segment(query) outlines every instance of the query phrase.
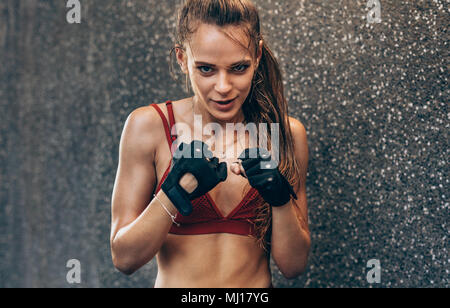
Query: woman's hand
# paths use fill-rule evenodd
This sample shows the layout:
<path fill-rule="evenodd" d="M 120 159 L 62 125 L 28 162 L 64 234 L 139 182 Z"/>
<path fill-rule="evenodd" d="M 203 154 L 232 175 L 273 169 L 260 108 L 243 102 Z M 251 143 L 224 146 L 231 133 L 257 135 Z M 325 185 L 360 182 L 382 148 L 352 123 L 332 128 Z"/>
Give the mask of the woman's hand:
<path fill-rule="evenodd" d="M 173 162 L 173 166 L 167 178 L 162 185 L 162 189 L 178 210 L 182 216 L 186 216 L 190 215 L 192 211 L 192 205 L 190 201 L 199 197 L 205 194 L 221 182 L 226 180 L 227 176 L 227 167 L 226 163 L 219 163 L 218 158 L 214 157 L 206 144 L 201 141 L 195 140 L 188 145 L 183 142 L 174 153 Z"/>
<path fill-rule="evenodd" d="M 270 154 L 267 150 L 258 148 L 244 150 L 238 158 L 242 161 L 231 164 L 231 171 L 237 175 L 241 175 L 247 178 L 251 186 L 257 189 L 266 202 L 275 207 L 287 204 L 290 200 L 291 195 L 296 199 L 298 199 L 291 185 L 279 171 L 276 162 L 272 160 Z"/>

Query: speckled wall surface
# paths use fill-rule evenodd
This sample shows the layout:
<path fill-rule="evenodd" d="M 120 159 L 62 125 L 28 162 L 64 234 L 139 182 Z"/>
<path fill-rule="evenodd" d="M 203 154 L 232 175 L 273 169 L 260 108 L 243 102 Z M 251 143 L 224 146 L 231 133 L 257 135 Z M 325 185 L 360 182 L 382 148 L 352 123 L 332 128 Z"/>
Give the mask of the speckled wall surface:
<path fill-rule="evenodd" d="M 292 115 L 302 121 L 308 132 L 310 155 L 308 179 L 308 196 L 312 246 L 307 273 L 295 280 L 285 280 L 273 265 L 275 287 L 449 287 L 448 219 L 449 215 L 448 145 L 449 49 L 448 42 L 449 0 L 420 1 L 381 0 L 381 23 L 368 23 L 368 0 L 290 1 L 254 0 L 259 7 L 267 40 L 278 57 L 284 71 L 287 95 Z M 113 268 L 109 251 L 110 201 L 117 166 L 120 135 L 127 115 L 136 108 L 150 103 L 184 98 L 183 82 L 174 82 L 169 75 L 168 57 L 173 38 L 170 34 L 175 21 L 175 1 L 138 0 L 128 1 L 81 0 L 81 24 L 68 24 L 66 20 L 66 1 L 0 0 L 0 287 L 151 287 L 155 279 L 156 267 L 154 260 L 132 276 L 127 278 Z M 69 285 L 66 280 L 66 261 L 76 258 L 81 262 L 81 284 Z M 380 284 L 369 284 L 366 278 L 367 261 L 378 258 L 381 266 Z"/>

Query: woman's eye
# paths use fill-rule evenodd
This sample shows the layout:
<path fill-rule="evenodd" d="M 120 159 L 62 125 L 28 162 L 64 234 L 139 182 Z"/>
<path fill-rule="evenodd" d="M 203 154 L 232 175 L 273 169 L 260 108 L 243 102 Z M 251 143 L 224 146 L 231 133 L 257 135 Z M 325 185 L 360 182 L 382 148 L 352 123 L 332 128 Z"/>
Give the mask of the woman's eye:
<path fill-rule="evenodd" d="M 239 65 L 233 68 L 233 70 L 234 72 L 241 73 L 246 71 L 249 66 L 250 65 Z M 199 69 L 199 71 L 204 74 L 209 74 L 213 72 L 213 70 L 211 67 L 205 66 L 201 66 L 197 68 Z"/>
<path fill-rule="evenodd" d="M 212 71 L 213 70 L 209 67 L 205 66 L 200 66 L 202 67 L 198 67 L 198 68 L 200 71 L 201 72 L 205 74 L 211 73 Z"/>
<path fill-rule="evenodd" d="M 237 66 L 233 69 L 237 72 L 243 72 L 250 66 L 246 65 L 238 65 L 240 66 Z"/>

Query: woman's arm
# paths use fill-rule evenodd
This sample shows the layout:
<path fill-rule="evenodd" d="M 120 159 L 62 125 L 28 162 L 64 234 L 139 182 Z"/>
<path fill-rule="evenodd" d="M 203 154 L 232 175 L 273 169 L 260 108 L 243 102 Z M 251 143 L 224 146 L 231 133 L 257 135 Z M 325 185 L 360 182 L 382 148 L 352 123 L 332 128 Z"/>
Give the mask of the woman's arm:
<path fill-rule="evenodd" d="M 129 116 L 125 124 L 120 143 L 119 162 L 112 198 L 112 214 L 111 235 L 110 239 L 112 258 L 115 267 L 125 274 L 131 274 L 151 260 L 159 250 L 166 238 L 172 224 L 171 218 L 152 195 L 156 183 L 155 158 L 156 145 L 161 141 L 155 131 L 160 130 L 161 121 L 155 111 L 147 107 L 143 107 L 136 110 Z M 178 212 L 164 193 L 160 191 L 157 196 L 166 206 L 173 216 Z"/>
<path fill-rule="evenodd" d="M 290 201 L 286 206 L 272 208 L 272 254 L 275 262 L 282 273 L 285 277 L 291 279 L 296 277 L 303 273 L 306 268 L 309 251 L 311 242 L 308 224 L 308 218 L 306 192 L 306 178 L 308 162 L 308 148 L 306 131 L 303 125 L 297 120 L 293 118 L 289 118 L 295 146 L 295 155 L 300 165 L 300 184 L 294 189 L 298 199 Z M 296 201 L 297 207 L 292 203 Z"/>

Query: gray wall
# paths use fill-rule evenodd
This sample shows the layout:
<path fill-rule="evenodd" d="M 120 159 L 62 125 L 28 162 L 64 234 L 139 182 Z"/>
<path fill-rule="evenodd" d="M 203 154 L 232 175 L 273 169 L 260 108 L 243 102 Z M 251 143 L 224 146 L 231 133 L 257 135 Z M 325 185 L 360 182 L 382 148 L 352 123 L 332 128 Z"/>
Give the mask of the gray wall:
<path fill-rule="evenodd" d="M 295 280 L 285 280 L 274 267 L 274 285 L 280 287 L 449 287 L 448 220 L 449 215 L 448 184 L 448 31 L 449 19 L 448 0 L 429 1 L 381 0 L 381 23 L 368 24 L 366 0 L 294 1 L 254 0 L 259 7 L 267 39 L 282 65 L 291 113 L 305 125 L 309 137 L 310 159 L 307 188 L 312 239 L 312 248 L 307 273 Z M 150 103 L 184 98 L 183 81 L 175 82 L 169 76 L 168 56 L 171 45 L 176 1 L 138 0 L 129 1 L 81 0 L 82 24 L 67 24 L 65 1 L 0 0 L 0 287 L 147 287 L 153 285 L 157 268 L 153 261 L 129 278 L 113 269 L 109 249 L 110 201 L 118 160 L 118 146 L 125 119 L 132 110 Z M 66 261 L 74 258 L 81 261 L 81 284 L 71 285 L 66 282 Z M 381 264 L 381 284 L 370 285 L 366 279 L 367 261 L 377 258 Z"/>

